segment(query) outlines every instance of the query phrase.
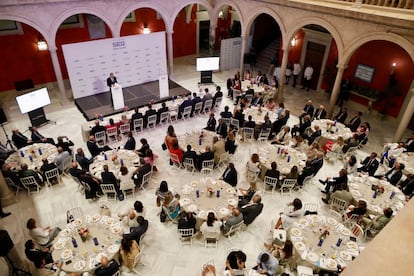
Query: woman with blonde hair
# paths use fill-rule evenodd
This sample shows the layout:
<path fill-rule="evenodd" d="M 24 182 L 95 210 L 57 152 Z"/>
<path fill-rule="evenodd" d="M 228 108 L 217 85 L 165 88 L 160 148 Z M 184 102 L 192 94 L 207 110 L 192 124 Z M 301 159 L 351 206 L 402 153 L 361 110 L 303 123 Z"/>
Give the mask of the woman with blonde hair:
<path fill-rule="evenodd" d="M 121 241 L 121 246 L 120 250 L 121 262 L 123 264 L 131 271 L 133 270 L 135 263 L 135 259 L 138 254 L 140 254 L 140 249 L 136 241 L 132 239 L 128 239 L 124 238 Z"/>

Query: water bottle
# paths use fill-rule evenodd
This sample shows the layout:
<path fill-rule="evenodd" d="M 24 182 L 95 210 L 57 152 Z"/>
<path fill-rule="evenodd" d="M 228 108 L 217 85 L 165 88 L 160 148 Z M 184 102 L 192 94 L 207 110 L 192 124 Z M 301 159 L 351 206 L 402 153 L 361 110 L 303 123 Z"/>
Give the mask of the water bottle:
<path fill-rule="evenodd" d="M 108 154 L 104 153 L 104 160 L 107 160 L 107 155 Z"/>
<path fill-rule="evenodd" d="M 93 239 L 93 241 L 95 246 L 98 246 L 99 244 L 98 240 L 95 236 Z"/>
<path fill-rule="evenodd" d="M 289 156 L 288 154 L 287 160 L 288 164 L 290 162 L 291 158 L 290 154 Z"/>
<path fill-rule="evenodd" d="M 20 151 L 20 156 L 23 157 L 25 156 L 23 151 L 21 149 Z"/>
<path fill-rule="evenodd" d="M 218 199 L 220 196 L 220 190 L 217 190 L 216 195 Z"/>
<path fill-rule="evenodd" d="M 336 126 L 337 122 L 336 120 L 335 120 L 333 125 Z"/>
<path fill-rule="evenodd" d="M 72 238 L 72 243 L 75 249 L 76 247 L 77 249 L 78 245 L 76 240 L 73 236 Z"/>
<path fill-rule="evenodd" d="M 324 240 L 325 239 L 321 238 L 320 239 L 317 246 L 320 247 L 323 245 Z"/>
<path fill-rule="evenodd" d="M 124 163 L 123 159 L 120 159 L 120 162 L 121 166 L 124 166 Z"/>
<path fill-rule="evenodd" d="M 42 151 L 40 147 L 38 150 L 40 156 L 41 154 L 42 156 Z"/>
<path fill-rule="evenodd" d="M 201 197 L 200 196 L 200 192 L 197 188 L 196 193 L 197 198 Z"/>
<path fill-rule="evenodd" d="M 199 144 L 201 147 L 202 143 L 202 138 L 200 136 L 199 140 Z"/>
<path fill-rule="evenodd" d="M 396 192 L 394 191 L 392 191 L 390 197 L 388 198 L 392 200 L 396 194 Z"/>
<path fill-rule="evenodd" d="M 343 239 L 339 238 L 336 244 L 337 247 L 340 247 L 342 242 L 342 240 Z"/>
<path fill-rule="evenodd" d="M 33 158 L 30 154 L 29 156 L 29 160 L 32 162 L 33 162 Z"/>
<path fill-rule="evenodd" d="M 340 131 L 338 130 L 340 129 L 336 128 L 336 132 Z"/>
<path fill-rule="evenodd" d="M 378 194 L 378 192 L 379 191 L 375 190 L 373 196 L 374 199 L 377 198 Z"/>
<path fill-rule="evenodd" d="M 280 147 L 278 147 L 277 150 L 277 154 L 280 154 Z"/>

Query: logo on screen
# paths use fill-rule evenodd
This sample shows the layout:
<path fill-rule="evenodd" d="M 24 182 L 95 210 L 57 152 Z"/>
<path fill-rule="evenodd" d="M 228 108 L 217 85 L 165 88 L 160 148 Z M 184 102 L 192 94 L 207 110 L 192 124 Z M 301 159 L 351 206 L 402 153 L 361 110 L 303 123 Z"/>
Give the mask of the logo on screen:
<path fill-rule="evenodd" d="M 113 49 L 115 50 L 120 49 L 124 49 L 125 47 L 125 41 L 123 40 L 119 40 L 121 41 L 116 41 L 112 42 Z"/>

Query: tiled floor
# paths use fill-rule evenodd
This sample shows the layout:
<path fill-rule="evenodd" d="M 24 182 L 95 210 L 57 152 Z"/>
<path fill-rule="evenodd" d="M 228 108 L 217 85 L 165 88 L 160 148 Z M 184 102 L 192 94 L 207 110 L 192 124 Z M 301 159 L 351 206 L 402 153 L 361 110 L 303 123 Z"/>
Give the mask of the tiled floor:
<path fill-rule="evenodd" d="M 145 192 L 138 192 L 135 198 L 142 201 L 147 211 L 146 217 L 150 222 L 148 232 L 145 238 L 145 264 L 142 268 L 142 275 L 172 275 L 193 276 L 198 274 L 203 263 L 213 259 L 219 271 L 223 271 L 227 252 L 233 248 L 242 249 L 247 255 L 247 266 L 252 267 L 256 262 L 256 257 L 263 248 L 265 233 L 269 230 L 271 223 L 293 198 L 298 197 L 304 202 L 321 202 L 320 184 L 316 182 L 300 191 L 293 192 L 292 196 L 285 196 L 264 194 L 264 210 L 257 220 L 257 227 L 244 232 L 234 239 L 234 244 L 230 244 L 226 238 L 221 238 L 218 249 L 204 248 L 201 241 L 196 240 L 192 247 L 182 248 L 177 237 L 176 227 L 161 224 L 157 215 L 159 211 L 155 204 L 155 190 L 161 180 L 166 179 L 169 185 L 177 190 L 185 183 L 200 177 L 197 173 L 193 176 L 172 173 L 168 163 L 167 153 L 160 149 L 167 128 L 163 126 L 136 136 L 147 138 L 154 152 L 160 156 L 156 164 L 160 170 Z M 20 194 L 16 203 L 5 207 L 5 211 L 11 211 L 12 215 L 0 221 L 0 225 L 9 231 L 17 249 L 22 255 L 24 243 L 29 237 L 25 225 L 28 218 L 33 217 L 37 218 L 40 225 L 64 225 L 66 209 L 80 206 L 84 213 L 92 214 L 98 212 L 98 202 L 88 202 L 76 189 L 78 185 L 68 177 L 63 177 L 63 185 L 42 189 L 39 195 L 27 196 L 26 192 Z M 45 108 L 48 119 L 57 123 L 43 126 L 39 130 L 43 135 L 55 138 L 59 135 L 67 135 L 75 143 L 75 147 L 87 148 L 81 137 L 80 126 L 85 120 L 77 109 L 72 103 L 62 106 L 58 103 L 57 92 L 51 90 L 52 105 Z M 369 121 L 373 128 L 365 151 L 380 150 L 384 142 L 391 140 L 396 125 L 386 121 L 378 121 L 375 116 L 365 115 L 364 120 Z M 291 114 L 298 115 L 307 98 L 312 98 L 316 105 L 323 104 L 327 105 L 327 94 L 323 92 L 307 92 L 287 87 L 285 94 L 285 105 L 291 109 Z M 192 91 L 198 91 L 199 72 L 195 72 L 192 59 L 184 58 L 175 61 L 175 80 Z M 10 130 L 16 127 L 25 132 L 29 124 L 28 116 L 20 114 L 11 92 L 0 95 L 10 121 L 4 126 L 10 136 Z M 239 187 L 247 186 L 244 176 L 244 169 L 252 144 L 241 144 L 233 159 L 240 174 Z M 178 135 L 188 131 L 200 129 L 206 125 L 207 117 L 201 116 L 185 122 L 173 123 Z M 336 175 L 342 163 L 326 163 L 315 179 Z M 132 198 L 121 202 L 113 203 L 111 207 L 113 215 L 132 206 Z M 235 72 L 227 72 L 214 73 L 213 80 L 225 90 L 226 79 Z M 232 104 L 226 98 L 221 107 Z M 327 208 L 321 205 L 321 213 L 327 212 Z M 292 118 L 287 124 L 293 125 L 296 121 Z M 364 152 L 358 152 L 359 157 L 365 156 Z M 217 176 L 223 172 L 216 172 Z"/>

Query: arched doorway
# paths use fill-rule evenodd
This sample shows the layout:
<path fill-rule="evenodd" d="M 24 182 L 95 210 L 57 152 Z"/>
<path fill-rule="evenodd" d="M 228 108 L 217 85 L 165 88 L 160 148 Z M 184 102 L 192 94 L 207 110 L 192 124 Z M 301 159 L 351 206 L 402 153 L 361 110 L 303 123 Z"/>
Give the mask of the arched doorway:
<path fill-rule="evenodd" d="M 149 8 L 140 8 L 135 10 L 128 14 L 123 23 L 121 29 L 121 36 L 131 35 L 138 34 L 144 34 L 150 32 L 150 33 L 155 32 L 166 31 L 166 29 L 164 21 L 160 14 L 156 10 Z"/>

